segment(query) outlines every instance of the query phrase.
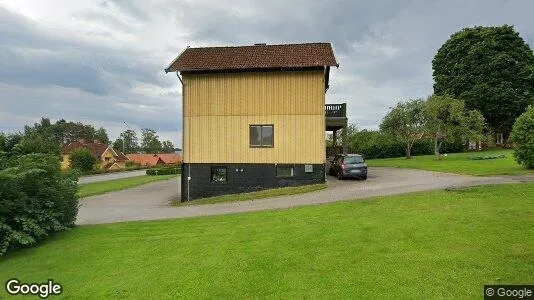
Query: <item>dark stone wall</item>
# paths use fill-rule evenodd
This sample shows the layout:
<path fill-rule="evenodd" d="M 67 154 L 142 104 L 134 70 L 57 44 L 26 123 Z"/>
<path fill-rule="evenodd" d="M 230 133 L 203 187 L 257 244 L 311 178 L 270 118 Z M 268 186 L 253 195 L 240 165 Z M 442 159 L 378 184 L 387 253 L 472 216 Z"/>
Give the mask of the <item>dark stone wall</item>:
<path fill-rule="evenodd" d="M 182 186 L 181 197 L 182 201 L 187 201 L 188 190 L 187 183 L 190 168 L 191 179 L 189 182 L 189 200 L 228 194 L 243 193 L 272 188 L 305 185 L 325 182 L 325 168 L 323 164 L 313 164 L 313 172 L 305 173 L 305 164 L 281 164 L 281 165 L 294 167 L 294 177 L 276 177 L 276 164 L 182 164 Z M 227 167 L 227 182 L 211 182 L 211 167 L 216 166 Z"/>

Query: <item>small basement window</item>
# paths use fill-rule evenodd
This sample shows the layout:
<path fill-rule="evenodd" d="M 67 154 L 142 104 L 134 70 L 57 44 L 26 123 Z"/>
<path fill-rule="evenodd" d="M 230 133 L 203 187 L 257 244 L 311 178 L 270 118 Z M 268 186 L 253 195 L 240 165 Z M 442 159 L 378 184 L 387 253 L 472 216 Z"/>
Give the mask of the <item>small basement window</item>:
<path fill-rule="evenodd" d="M 274 147 L 274 125 L 250 125 L 250 147 Z"/>
<path fill-rule="evenodd" d="M 211 182 L 227 182 L 227 167 L 215 166 L 216 167 L 211 167 Z"/>
<path fill-rule="evenodd" d="M 280 165 L 276 166 L 276 176 L 279 177 L 294 177 L 294 167 L 292 166 L 287 166 Z"/>

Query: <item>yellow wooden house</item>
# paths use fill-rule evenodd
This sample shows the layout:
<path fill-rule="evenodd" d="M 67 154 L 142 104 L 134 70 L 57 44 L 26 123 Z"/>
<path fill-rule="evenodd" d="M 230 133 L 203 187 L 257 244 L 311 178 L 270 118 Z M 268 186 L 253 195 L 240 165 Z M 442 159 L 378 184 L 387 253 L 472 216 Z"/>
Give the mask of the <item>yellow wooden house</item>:
<path fill-rule="evenodd" d="M 124 169 L 128 159 L 122 152 L 114 150 L 111 145 L 107 145 L 98 141 L 88 142 L 82 140 L 78 140 L 62 147 L 61 152 L 61 165 L 62 169 L 66 169 L 70 168 L 70 153 L 76 149 L 85 148 L 90 150 L 97 162 L 95 168 L 100 169 L 109 169 L 113 170 L 118 169 Z"/>
<path fill-rule="evenodd" d="M 183 152 L 182 201 L 224 194 L 254 191 L 269 188 L 318 183 L 325 182 L 325 130 L 327 126 L 325 116 L 325 94 L 329 86 L 330 66 L 338 66 L 330 43 L 308 43 L 276 45 L 257 44 L 252 46 L 187 48 L 166 68 L 165 72 L 176 72 L 182 85 L 183 125 Z"/>

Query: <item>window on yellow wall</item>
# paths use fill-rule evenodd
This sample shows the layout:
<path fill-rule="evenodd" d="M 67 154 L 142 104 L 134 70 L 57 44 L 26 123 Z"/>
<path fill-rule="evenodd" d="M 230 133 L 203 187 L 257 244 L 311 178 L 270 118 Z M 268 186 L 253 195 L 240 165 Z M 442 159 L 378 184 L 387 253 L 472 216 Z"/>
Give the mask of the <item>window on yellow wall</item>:
<path fill-rule="evenodd" d="M 274 125 L 250 125 L 250 147 L 274 147 Z"/>

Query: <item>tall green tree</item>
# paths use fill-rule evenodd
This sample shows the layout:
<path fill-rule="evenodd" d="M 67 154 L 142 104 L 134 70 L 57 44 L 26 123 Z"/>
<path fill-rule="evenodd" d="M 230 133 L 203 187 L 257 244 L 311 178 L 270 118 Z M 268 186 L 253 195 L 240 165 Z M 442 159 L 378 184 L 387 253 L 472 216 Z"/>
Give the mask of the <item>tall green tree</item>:
<path fill-rule="evenodd" d="M 141 139 L 141 150 L 145 153 L 160 153 L 162 150 L 162 145 L 157 134 L 155 130 L 146 128 L 144 128 L 143 130 L 142 128 Z"/>
<path fill-rule="evenodd" d="M 452 35 L 440 48 L 432 61 L 434 82 L 434 92 L 437 96 L 446 94 L 465 101 L 466 108 L 479 110 L 485 118 L 490 128 L 496 132 L 501 132 L 508 135 L 516 118 L 524 112 L 528 105 L 534 103 L 534 56 L 532 50 L 513 28 L 513 26 L 504 25 L 496 27 L 482 27 L 466 28 Z"/>
<path fill-rule="evenodd" d="M 172 142 L 168 140 L 167 140 L 163 142 L 161 148 L 162 146 L 161 152 L 164 153 L 174 153 L 174 146 Z"/>
<path fill-rule="evenodd" d="M 534 169 L 534 106 L 527 108 L 527 111 L 517 118 L 512 131 L 510 135 L 510 139 L 514 144 L 514 155 L 517 162 L 525 167 L 530 169 Z"/>
<path fill-rule="evenodd" d="M 71 168 L 79 170 L 83 172 L 87 172 L 93 170 L 94 167 L 97 161 L 90 150 L 86 148 L 80 148 L 73 151 L 70 155 Z"/>
<path fill-rule="evenodd" d="M 130 129 L 127 129 L 121 133 L 117 139 L 113 144 L 113 148 L 121 151 L 125 154 L 137 153 L 139 150 L 139 143 L 138 138 L 136 132 Z"/>
<path fill-rule="evenodd" d="M 12 151 L 15 154 L 45 153 L 54 154 L 59 154 L 60 150 L 60 146 L 54 134 L 54 127 L 49 118 L 41 118 L 40 122 L 30 126 L 26 125 L 24 129 L 24 133 L 16 145 L 13 146 Z"/>
<path fill-rule="evenodd" d="M 99 141 L 100 142 L 108 145 L 110 144 L 110 140 L 108 135 L 106 129 L 102 127 L 99 128 L 99 129 L 95 131 L 94 135 L 94 139 Z"/>
<path fill-rule="evenodd" d="M 480 112 L 476 110 L 465 110 L 465 103 L 461 100 L 456 99 L 449 96 L 432 95 L 427 101 L 424 108 L 425 126 L 428 134 L 434 138 L 434 151 L 437 160 L 440 158 L 440 149 L 443 142 L 447 140 L 461 139 L 465 141 L 482 138 L 482 132 L 484 128 L 484 118 Z"/>
<path fill-rule="evenodd" d="M 397 140 L 405 145 L 406 158 L 411 158 L 411 150 L 415 141 L 421 139 L 425 132 L 425 126 L 424 107 L 425 103 L 423 99 L 414 99 L 404 102 L 400 102 L 388 112 L 388 114 L 384 117 L 380 126 L 380 130 L 390 135 Z"/>
<path fill-rule="evenodd" d="M 7 146 L 6 148 L 7 142 L 7 136 L 2 132 L 0 132 L 0 152 L 7 152 Z"/>

